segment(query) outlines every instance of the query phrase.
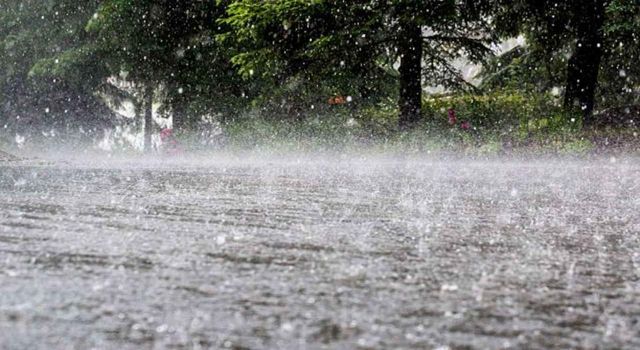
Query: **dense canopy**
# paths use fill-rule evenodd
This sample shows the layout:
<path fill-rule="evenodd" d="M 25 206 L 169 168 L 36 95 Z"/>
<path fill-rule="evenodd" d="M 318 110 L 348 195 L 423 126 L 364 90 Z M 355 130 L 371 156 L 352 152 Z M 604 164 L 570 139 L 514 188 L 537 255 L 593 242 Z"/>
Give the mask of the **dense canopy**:
<path fill-rule="evenodd" d="M 0 126 L 9 134 L 80 128 L 88 135 L 98 135 L 102 129 L 119 123 L 118 106 L 128 101 L 135 106 L 134 126 L 145 129 L 145 144 L 148 149 L 159 118 L 166 118 L 175 129 L 197 131 L 204 117 L 229 124 L 249 114 L 263 119 L 300 120 L 335 111 L 334 105 L 348 105 L 351 113 L 376 106 L 395 110 L 394 123 L 399 130 L 409 130 L 425 121 L 424 103 L 434 92 L 456 94 L 518 93 L 523 94 L 563 94 L 566 118 L 581 117 L 585 123 L 597 122 L 611 110 L 632 110 L 639 104 L 640 71 L 637 62 L 640 57 L 640 0 L 558 0 L 553 2 L 488 0 L 371 1 L 313 0 L 246 0 L 190 1 L 110 0 L 100 1 L 54 0 L 22 1 L 0 0 Z M 470 76 L 464 72 L 477 63 L 483 67 L 480 74 Z M 518 37 L 521 44 L 502 50 L 502 44 Z M 612 123 L 624 123 L 620 117 Z"/>

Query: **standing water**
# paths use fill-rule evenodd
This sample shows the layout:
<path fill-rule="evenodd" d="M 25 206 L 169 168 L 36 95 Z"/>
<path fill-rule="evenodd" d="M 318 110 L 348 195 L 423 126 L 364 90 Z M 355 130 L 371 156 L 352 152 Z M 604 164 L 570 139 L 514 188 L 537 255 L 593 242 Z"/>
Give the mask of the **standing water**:
<path fill-rule="evenodd" d="M 568 160 L 538 161 L 435 161 L 354 157 L 337 160 L 260 159 L 142 163 L 128 162 L 0 165 L 0 349 L 91 349 L 226 348 L 235 349 L 336 349 L 640 348 L 640 164 L 635 158 L 617 162 Z"/>

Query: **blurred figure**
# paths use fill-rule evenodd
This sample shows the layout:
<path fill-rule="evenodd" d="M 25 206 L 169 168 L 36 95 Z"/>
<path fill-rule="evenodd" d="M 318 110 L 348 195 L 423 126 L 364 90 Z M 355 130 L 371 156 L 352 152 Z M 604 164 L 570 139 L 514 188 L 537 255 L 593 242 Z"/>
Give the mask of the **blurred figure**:
<path fill-rule="evenodd" d="M 166 155 L 175 156 L 184 153 L 184 151 L 177 139 L 176 139 L 172 129 L 166 128 L 160 131 L 160 139 L 161 143 L 159 148 L 160 152 Z"/>
<path fill-rule="evenodd" d="M 449 125 L 454 126 L 458 125 L 458 121 L 455 110 L 451 107 L 448 111 L 448 121 Z M 471 129 L 472 128 L 470 122 L 463 120 L 459 125 L 462 130 L 467 131 Z"/>
<path fill-rule="evenodd" d="M 328 101 L 328 104 L 331 105 L 343 105 L 347 103 L 348 101 L 346 100 L 348 99 L 343 96 L 338 95 L 338 96 L 331 97 Z"/>
<path fill-rule="evenodd" d="M 453 126 L 453 125 L 457 124 L 457 119 L 455 111 L 452 107 L 448 111 L 448 120 L 449 124 Z"/>

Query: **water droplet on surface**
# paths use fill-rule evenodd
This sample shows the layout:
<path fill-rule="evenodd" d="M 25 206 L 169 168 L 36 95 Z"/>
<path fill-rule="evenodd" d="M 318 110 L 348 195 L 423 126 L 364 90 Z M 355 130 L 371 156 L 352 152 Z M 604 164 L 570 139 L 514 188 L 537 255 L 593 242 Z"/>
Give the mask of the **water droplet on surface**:
<path fill-rule="evenodd" d="M 292 332 L 294 330 L 294 326 L 290 323 L 286 322 L 287 323 L 283 323 L 281 327 L 283 331 L 288 332 Z"/>
<path fill-rule="evenodd" d="M 441 287 L 441 291 L 448 292 L 454 292 L 458 290 L 459 288 L 457 285 L 453 284 L 443 284 Z"/>

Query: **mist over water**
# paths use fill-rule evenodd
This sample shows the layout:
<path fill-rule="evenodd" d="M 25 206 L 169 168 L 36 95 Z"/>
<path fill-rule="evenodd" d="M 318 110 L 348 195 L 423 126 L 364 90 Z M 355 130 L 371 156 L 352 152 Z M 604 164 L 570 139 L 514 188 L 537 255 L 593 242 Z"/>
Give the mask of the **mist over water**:
<path fill-rule="evenodd" d="M 593 160 L 561 158 L 534 159 L 494 158 L 489 160 L 368 154 L 270 154 L 266 152 L 168 157 L 141 158 L 49 155 L 50 162 L 32 160 L 0 163 L 0 346 L 7 349 L 94 348 L 108 349 L 173 348 L 297 349 L 302 348 L 386 349 L 441 348 L 636 348 L 640 346 L 640 163 L 636 157 L 605 157 Z"/>

